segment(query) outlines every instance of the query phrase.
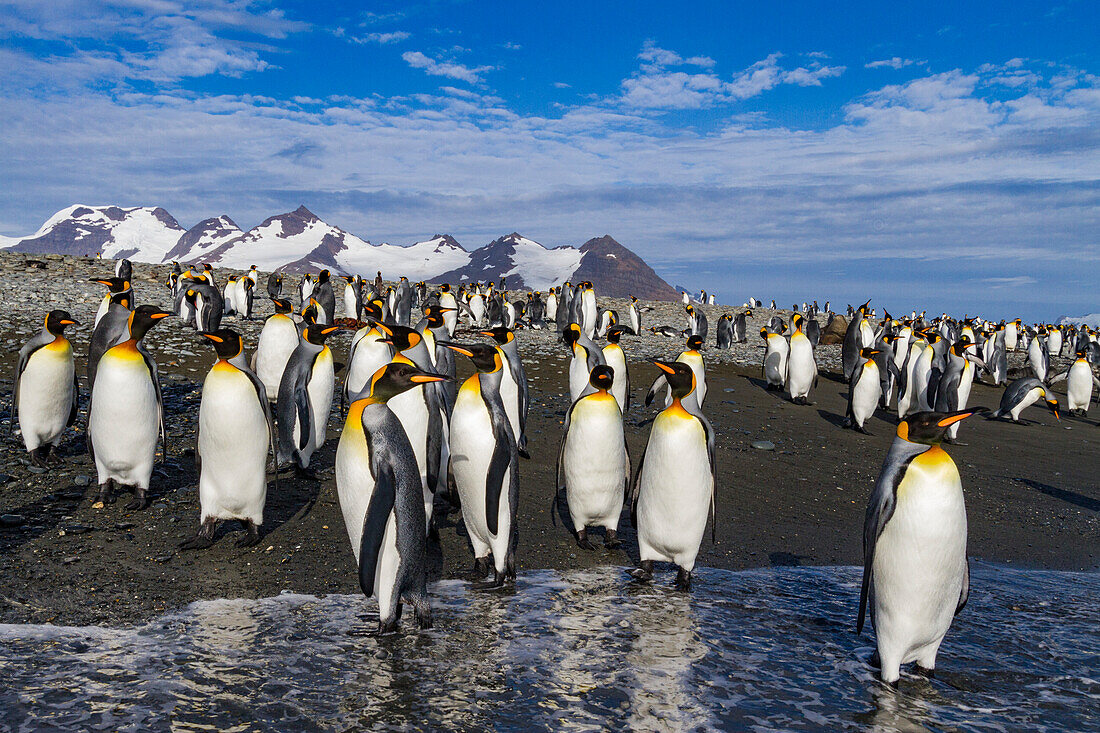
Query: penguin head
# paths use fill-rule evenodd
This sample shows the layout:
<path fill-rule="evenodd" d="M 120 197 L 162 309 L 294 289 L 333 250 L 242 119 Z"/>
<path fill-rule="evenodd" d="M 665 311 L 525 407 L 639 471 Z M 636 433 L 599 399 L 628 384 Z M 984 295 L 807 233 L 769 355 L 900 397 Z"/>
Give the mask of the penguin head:
<path fill-rule="evenodd" d="M 312 321 L 305 330 L 303 335 L 306 341 L 317 346 L 323 345 L 326 339 L 332 334 L 340 330 L 339 326 L 318 324 Z"/>
<path fill-rule="evenodd" d="M 318 274 L 317 281 L 318 284 L 322 284 L 328 282 L 330 278 L 330 274 L 329 270 L 325 269 Z"/>
<path fill-rule="evenodd" d="M 251 278 L 245 277 L 243 279 L 243 285 L 246 291 L 253 289 L 255 285 Z"/>
<path fill-rule="evenodd" d="M 694 310 L 693 306 L 689 304 L 690 305 L 687 305 L 685 309 L 688 314 L 693 314 Z"/>
<path fill-rule="evenodd" d="M 386 327 L 390 337 L 382 341 L 393 346 L 397 352 L 401 352 L 414 347 L 423 341 L 423 337 L 420 332 L 412 328 L 398 325 L 390 325 Z"/>
<path fill-rule="evenodd" d="M 669 362 L 654 360 L 654 364 L 665 373 L 665 378 L 670 388 L 673 398 L 679 400 L 689 395 L 696 387 L 694 372 L 688 365 L 681 362 Z"/>
<path fill-rule="evenodd" d="M 292 306 L 289 300 L 277 298 L 272 298 L 272 300 L 276 313 L 283 314 L 289 314 L 292 310 Z"/>
<path fill-rule="evenodd" d="M 227 328 L 223 328 L 211 333 L 205 333 L 201 335 L 212 342 L 218 357 L 222 360 L 228 360 L 233 358 L 240 354 L 243 349 L 243 344 L 240 336 L 236 331 Z"/>
<path fill-rule="evenodd" d="M 606 337 L 608 342 L 615 344 L 619 343 L 622 335 L 626 332 L 626 328 L 622 326 L 615 326 L 608 329 L 606 333 Z"/>
<path fill-rule="evenodd" d="M 696 334 L 688 337 L 686 344 L 689 350 L 697 351 L 702 347 L 704 342 L 702 337 Z"/>
<path fill-rule="evenodd" d="M 612 387 L 614 379 L 614 369 L 606 365 L 598 365 L 591 370 L 589 383 L 597 390 L 605 391 Z"/>
<path fill-rule="evenodd" d="M 311 298 L 309 302 L 301 313 L 304 322 L 308 324 L 312 324 L 316 322 L 318 314 L 318 309 L 316 301 Z"/>
<path fill-rule="evenodd" d="M 727 313 L 721 316 L 720 321 L 731 321 L 732 319 L 732 315 Z"/>
<path fill-rule="evenodd" d="M 354 276 L 348 276 L 347 275 L 343 276 L 343 278 L 348 284 L 352 284 L 355 280 Z"/>
<path fill-rule="evenodd" d="M 66 310 L 52 310 L 47 315 L 45 319 L 45 328 L 52 336 L 61 336 L 68 325 L 76 325 L 77 323 Z"/>
<path fill-rule="evenodd" d="M 1059 403 L 1054 393 L 1047 388 L 1043 386 L 1042 394 L 1048 407 L 1058 420 L 1060 420 L 1060 416 Z"/>
<path fill-rule="evenodd" d="M 491 372 L 501 369 L 503 365 L 496 347 L 482 343 L 464 344 L 442 341 L 436 342 L 471 359 L 478 372 Z"/>
<path fill-rule="evenodd" d="M 761 337 L 766 341 L 767 341 L 770 335 L 771 335 L 767 327 L 761 327 L 759 332 Z"/>
<path fill-rule="evenodd" d="M 514 340 L 514 333 L 510 330 L 504 327 L 497 327 L 492 329 L 484 330 L 479 332 L 480 335 L 493 338 L 497 343 L 502 345 Z"/>
<path fill-rule="evenodd" d="M 580 326 L 575 323 L 571 323 L 563 329 L 562 334 L 564 342 L 568 345 L 572 345 L 578 341 L 582 332 Z"/>
<path fill-rule="evenodd" d="M 870 347 L 866 347 L 861 349 L 860 354 L 862 358 L 867 359 L 871 359 L 882 351 Z"/>
<path fill-rule="evenodd" d="M 752 308 L 749 308 L 744 311 L 744 315 L 747 317 L 751 317 L 753 315 L 753 311 Z"/>
<path fill-rule="evenodd" d="M 382 301 L 375 299 L 365 304 L 363 308 L 363 315 L 365 319 L 372 320 L 378 322 L 383 321 Z"/>
<path fill-rule="evenodd" d="M 630 298 L 632 304 L 636 304 L 638 302 L 638 298 L 635 296 L 631 295 Z"/>
<path fill-rule="evenodd" d="M 430 326 L 437 327 L 444 325 L 444 313 L 453 311 L 457 309 L 433 305 L 429 305 L 424 308 L 424 313 Z"/>
<path fill-rule="evenodd" d="M 794 328 L 796 332 L 801 331 L 803 326 L 804 321 L 804 317 L 799 313 L 795 313 L 792 317 L 791 322 L 792 327 Z"/>
<path fill-rule="evenodd" d="M 140 341 L 151 328 L 162 319 L 173 315 L 172 313 L 160 310 L 154 306 L 150 305 L 140 305 L 129 315 L 129 330 L 131 338 Z"/>
<path fill-rule="evenodd" d="M 451 286 L 445 283 L 440 286 L 440 292 L 445 293 L 447 293 L 451 291 Z"/>
<path fill-rule="evenodd" d="M 370 398 L 376 402 L 384 402 L 408 390 L 423 384 L 434 382 L 449 381 L 447 376 L 421 370 L 410 364 L 399 362 L 390 362 L 377 370 L 372 376 L 369 384 Z"/>
<path fill-rule="evenodd" d="M 951 426 L 976 413 L 985 412 L 985 408 L 978 407 L 948 413 L 929 411 L 912 414 L 898 424 L 897 437 L 908 442 L 929 445 L 938 445 L 943 439 Z"/>
<path fill-rule="evenodd" d="M 130 280 L 119 277 L 112 277 L 110 278 L 92 278 L 88 281 L 98 283 L 107 286 L 110 294 L 121 293 L 131 289 Z"/>

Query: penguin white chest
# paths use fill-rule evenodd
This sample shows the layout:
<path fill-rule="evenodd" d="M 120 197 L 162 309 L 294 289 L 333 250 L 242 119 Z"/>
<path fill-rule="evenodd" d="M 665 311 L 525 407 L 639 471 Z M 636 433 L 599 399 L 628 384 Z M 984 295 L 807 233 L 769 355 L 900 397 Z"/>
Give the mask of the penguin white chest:
<path fill-rule="evenodd" d="M 1067 405 L 1069 409 L 1074 410 L 1078 409 L 1087 410 L 1091 399 L 1093 386 L 1093 374 L 1087 361 L 1079 358 L 1070 369 L 1067 380 Z"/>
<path fill-rule="evenodd" d="M 307 387 L 315 429 L 314 451 L 318 449 L 324 444 L 327 437 L 327 430 L 333 396 L 334 380 L 334 368 L 331 349 L 325 346 L 315 359 L 311 377 Z"/>
<path fill-rule="evenodd" d="M 486 487 L 490 462 L 495 446 L 491 418 L 479 389 L 467 383 L 459 391 L 452 415 L 450 437 L 450 463 L 462 504 L 463 517 L 471 538 L 476 557 L 483 557 L 492 549 L 497 560 L 502 561 L 507 552 L 506 546 L 510 533 L 511 510 L 508 489 L 510 477 L 505 474 L 498 515 L 498 531 L 496 536 L 489 532 L 486 511 Z"/>
<path fill-rule="evenodd" d="M 342 513 L 354 556 L 358 564 L 364 522 L 370 499 L 374 492 L 375 482 L 371 472 L 369 448 L 361 422 L 362 410 L 360 406 L 353 405 L 348 414 L 348 418 L 338 444 L 335 465 L 337 491 Z"/>
<path fill-rule="evenodd" d="M 266 462 L 270 441 L 267 421 L 252 382 L 244 373 L 229 365 L 216 364 L 204 381 L 199 413 L 198 449 L 202 461 L 199 484 L 202 518 L 233 519 L 248 519 L 261 525 L 266 495 Z"/>
<path fill-rule="evenodd" d="M 277 399 L 279 386 L 288 359 L 298 345 L 299 338 L 296 326 L 288 316 L 276 315 L 268 319 L 261 332 L 254 358 L 256 374 L 264 384 L 268 399 L 273 402 Z"/>
<path fill-rule="evenodd" d="M 920 661 L 927 667 L 934 666 L 936 650 L 950 626 L 961 596 L 966 574 L 967 523 L 961 481 L 955 464 L 941 448 L 934 447 L 912 460 L 897 489 L 895 511 L 885 526 L 875 546 L 872 574 L 874 605 L 874 622 L 884 672 L 911 661 Z"/>
<path fill-rule="evenodd" d="M 791 336 L 787 385 L 792 397 L 803 397 L 808 396 L 816 373 L 816 367 L 812 345 L 807 337 L 800 333 L 796 333 Z"/>
<path fill-rule="evenodd" d="M 869 361 L 864 364 L 859 378 L 855 385 L 852 395 L 852 409 L 855 420 L 861 426 L 873 415 L 878 404 L 881 393 L 880 371 L 874 361 Z"/>
<path fill-rule="evenodd" d="M 657 416 L 654 422 L 639 479 L 639 493 L 637 510 L 640 556 L 642 560 L 670 561 L 689 571 L 693 568 L 706 523 L 711 500 L 712 480 L 704 430 L 699 421 L 682 410 L 670 407 Z"/>
<path fill-rule="evenodd" d="M 101 360 L 97 369 L 88 426 L 95 455 L 100 485 L 110 478 L 121 484 L 147 488 L 152 471 L 159 425 L 159 411 L 154 387 L 149 370 L 142 357 L 135 349 L 116 347 L 107 352 Z"/>
<path fill-rule="evenodd" d="M 569 432 L 566 436 L 562 461 L 569 509 L 575 528 L 582 529 L 587 526 L 602 526 L 615 530 L 623 506 L 627 459 L 624 440 L 622 415 L 615 398 L 605 394 L 594 394 L 580 400 L 572 410 Z"/>
<path fill-rule="evenodd" d="M 20 388 L 17 409 L 20 428 L 24 442 L 29 451 L 48 443 L 56 443 L 65 429 L 72 406 L 74 367 L 72 347 L 67 340 L 60 340 L 40 348 L 30 356 L 23 372 L 19 377 Z"/>

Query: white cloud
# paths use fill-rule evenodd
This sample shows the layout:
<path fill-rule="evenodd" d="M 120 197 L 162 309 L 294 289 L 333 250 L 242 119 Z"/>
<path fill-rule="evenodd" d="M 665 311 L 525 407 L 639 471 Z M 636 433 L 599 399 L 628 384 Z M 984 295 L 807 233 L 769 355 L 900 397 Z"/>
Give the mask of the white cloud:
<path fill-rule="evenodd" d="M 427 74 L 452 78 L 475 84 L 480 82 L 482 74 L 493 69 L 493 66 L 486 66 L 468 67 L 464 65 L 451 62 L 436 61 L 419 51 L 410 51 L 402 54 L 402 58 L 410 67 L 424 70 Z"/>
<path fill-rule="evenodd" d="M 412 33 L 404 31 L 393 31 L 389 32 L 373 32 L 361 37 L 351 39 L 358 43 L 375 43 L 383 45 L 401 42 L 410 38 Z"/>
<path fill-rule="evenodd" d="M 570 84 L 563 82 L 554 82 L 553 85 L 556 88 L 561 89 L 565 89 L 572 88 Z"/>
<path fill-rule="evenodd" d="M 915 64 L 924 63 L 914 60 L 895 56 L 891 58 L 872 61 L 865 64 L 865 68 L 871 69 L 878 68 L 884 68 L 901 69 Z"/>

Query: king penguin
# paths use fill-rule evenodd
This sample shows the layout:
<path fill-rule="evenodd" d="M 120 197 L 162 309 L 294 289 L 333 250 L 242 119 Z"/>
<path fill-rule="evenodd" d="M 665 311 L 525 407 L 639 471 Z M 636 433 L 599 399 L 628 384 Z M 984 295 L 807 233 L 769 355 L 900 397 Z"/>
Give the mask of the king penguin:
<path fill-rule="evenodd" d="M 1088 354 L 1083 350 L 1077 350 L 1075 356 L 1075 360 L 1069 369 L 1053 377 L 1050 381 L 1051 385 L 1063 379 L 1067 380 L 1067 407 L 1071 413 L 1082 417 L 1086 415 L 1092 399 L 1094 385 L 1100 390 L 1100 382 L 1093 373 L 1091 366 L 1087 358 Z"/>
<path fill-rule="evenodd" d="M 861 351 L 861 363 L 855 368 L 849 381 L 847 418 L 843 427 L 849 427 L 865 434 L 870 434 L 864 424 L 873 415 L 879 403 L 882 391 L 880 369 L 874 358 L 878 350 L 864 347 Z"/>
<path fill-rule="evenodd" d="M 793 328 L 793 332 L 790 337 L 786 385 L 793 403 L 803 405 L 810 404 L 808 398 L 811 387 L 816 385 L 818 373 L 813 346 L 803 330 L 805 319 L 801 314 L 797 313 L 792 316 L 791 324 Z"/>
<path fill-rule="evenodd" d="M 678 590 L 691 590 L 691 575 L 710 512 L 713 523 L 716 496 L 714 431 L 694 400 L 685 400 L 696 388 L 694 371 L 685 363 L 656 361 L 655 365 L 662 370 L 672 394 L 672 403 L 659 413 L 653 422 L 649 439 L 636 474 L 632 494 L 632 511 L 638 536 L 640 567 L 632 572 L 635 578 L 644 582 L 652 579 L 654 561 L 673 562 L 679 569 L 675 584 Z"/>
<path fill-rule="evenodd" d="M 313 323 L 306 327 L 298 345 L 288 359 L 279 386 L 276 410 L 278 433 L 278 465 L 293 460 L 298 471 L 307 471 L 312 453 L 324 444 L 333 393 L 334 373 L 331 353 L 324 341 L 340 328 Z"/>
<path fill-rule="evenodd" d="M 212 545 L 219 520 L 237 520 L 244 524 L 246 532 L 235 544 L 239 547 L 252 546 L 259 542 L 267 491 L 266 468 L 268 454 L 275 445 L 274 425 L 264 383 L 247 367 L 240 335 L 231 329 L 221 329 L 213 334 L 203 334 L 213 345 L 218 358 L 204 380 L 199 410 L 197 446 L 195 454 L 196 469 L 199 475 L 200 527 L 196 536 L 179 545 L 181 549 L 200 549 Z"/>
<path fill-rule="evenodd" d="M 733 316 L 727 312 L 719 318 L 716 328 L 717 335 L 716 340 L 716 348 L 720 350 L 728 350 L 733 342 Z"/>
<path fill-rule="evenodd" d="M 624 415 L 629 407 L 630 401 L 629 373 L 625 353 L 620 344 L 621 335 L 629 329 L 623 326 L 614 326 L 608 330 L 606 335 L 608 343 L 603 347 L 602 352 L 605 364 L 614 370 L 614 379 L 610 391 L 617 401 Z"/>
<path fill-rule="evenodd" d="M 881 680 L 896 687 L 900 665 L 914 661 L 928 676 L 934 670 L 937 652 L 956 614 L 966 605 L 969 592 L 969 569 L 966 555 L 967 521 L 961 481 L 957 467 L 940 445 L 948 428 L 971 415 L 973 411 L 945 413 L 921 412 L 902 420 L 870 497 L 864 527 L 864 568 L 856 633 L 862 632 L 868 606 L 876 635 Z"/>
<path fill-rule="evenodd" d="M 766 348 L 763 360 L 763 375 L 766 382 L 766 390 L 781 390 L 785 384 L 787 371 L 787 360 L 789 352 L 789 344 L 782 334 L 763 326 L 760 331 L 761 337 L 765 339 Z"/>
<path fill-rule="evenodd" d="M 1008 386 L 1002 396 L 998 409 L 987 416 L 992 419 L 1007 416 L 1014 422 L 1023 423 L 1019 418 L 1021 411 L 1043 398 L 1046 402 L 1049 408 L 1056 418 L 1060 420 L 1058 400 L 1045 384 L 1035 377 L 1025 377 L 1014 381 Z"/>
<path fill-rule="evenodd" d="M 518 455 L 515 438 L 499 392 L 504 364 L 498 350 L 486 344 L 463 345 L 446 342 L 445 346 L 472 359 L 477 372 L 466 380 L 460 388 L 451 419 L 450 467 L 461 502 L 462 514 L 475 557 L 474 575 L 481 577 L 487 572 L 491 553 L 494 570 L 494 581 L 474 586 L 478 588 L 496 588 L 515 578 L 516 521 L 518 497 Z"/>
<path fill-rule="evenodd" d="M 35 466 L 45 467 L 52 451 L 57 448 L 66 427 L 73 425 L 76 420 L 79 396 L 72 345 L 64 335 L 65 328 L 77 323 L 65 310 L 53 310 L 48 313 L 41 331 L 25 343 L 19 351 L 12 398 L 13 412 L 18 418 L 23 442 Z M 12 418 L 9 423 L 9 433 L 14 422 Z"/>
<path fill-rule="evenodd" d="M 580 325 L 576 323 L 570 323 L 562 332 L 563 340 L 573 356 L 570 362 L 568 376 L 569 380 L 570 400 L 574 401 L 589 388 L 589 381 L 591 370 L 596 366 L 604 363 L 602 350 L 585 335 Z"/>
<path fill-rule="evenodd" d="M 592 390 L 576 400 L 567 411 L 557 464 L 557 492 L 565 491 L 567 505 L 576 535 L 577 544 L 583 549 L 595 550 L 587 536 L 587 526 L 597 526 L 605 528 L 605 547 L 610 549 L 622 545 L 617 536 L 617 527 L 630 477 L 630 467 L 623 426 L 623 414 L 618 401 L 610 392 L 615 380 L 615 369 L 608 365 L 599 365 L 593 369 L 590 379 Z"/>
<path fill-rule="evenodd" d="M 99 362 L 91 392 L 87 433 L 89 451 L 97 467 L 99 489 L 98 502 L 113 503 L 111 491 L 114 486 L 132 487 L 134 498 L 125 508 L 129 510 L 144 509 L 148 504 L 147 494 L 154 464 L 158 432 L 161 437 L 164 455 L 168 453 L 163 404 L 156 363 L 144 346 L 143 340 L 148 331 L 160 320 L 173 314 L 143 304 L 130 314 L 127 324 L 127 340 L 108 349 Z"/>
<path fill-rule="evenodd" d="M 523 363 L 513 331 L 505 327 L 497 327 L 490 330 L 480 332 L 482 336 L 492 337 L 497 344 L 507 369 L 502 379 L 501 393 L 507 409 L 510 402 L 515 406 L 509 411 L 514 433 L 517 438 L 517 449 L 521 457 L 530 458 L 527 448 L 526 426 L 529 407 L 529 388 Z"/>
<path fill-rule="evenodd" d="M 701 408 L 707 393 L 705 366 L 703 358 L 699 350 L 703 345 L 703 338 L 698 335 L 690 335 L 686 341 L 686 348 L 676 357 L 675 362 L 688 365 L 692 370 L 694 377 L 694 388 L 687 399 Z M 667 388 L 665 402 L 666 407 L 672 404 L 673 396 L 664 373 L 660 373 L 652 384 L 645 401 L 645 405 L 649 406 L 660 390 Z"/>
<path fill-rule="evenodd" d="M 268 401 L 274 402 L 278 397 L 279 386 L 288 360 L 298 345 L 300 340 L 298 328 L 291 316 L 292 307 L 290 301 L 274 298 L 272 301 L 276 312 L 267 318 L 260 333 L 256 349 L 252 357 L 252 368 L 264 385 Z"/>
<path fill-rule="evenodd" d="M 412 388 L 444 379 L 442 375 L 426 372 L 406 363 L 394 362 L 380 367 L 350 405 L 336 454 L 336 485 L 342 514 L 357 564 L 360 588 L 367 597 L 377 596 L 379 607 L 378 633 L 391 633 L 397 630 L 403 603 L 413 604 L 420 628 L 431 628 L 430 604 L 427 589 L 428 562 L 426 541 L 427 523 L 417 462 L 407 435 L 387 404 L 389 399 Z"/>

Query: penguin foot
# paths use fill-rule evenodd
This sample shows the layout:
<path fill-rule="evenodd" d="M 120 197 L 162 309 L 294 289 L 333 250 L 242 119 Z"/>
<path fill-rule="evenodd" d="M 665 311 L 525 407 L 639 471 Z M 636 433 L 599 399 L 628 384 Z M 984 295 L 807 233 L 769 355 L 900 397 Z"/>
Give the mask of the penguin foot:
<path fill-rule="evenodd" d="M 111 491 L 114 481 L 111 479 L 101 485 L 95 503 L 112 504 L 115 502 L 115 498 L 112 494 Z"/>
<path fill-rule="evenodd" d="M 489 572 L 489 566 L 488 557 L 483 558 L 476 558 L 473 565 L 470 575 L 473 580 L 480 580 L 486 577 Z"/>
<path fill-rule="evenodd" d="M 691 590 L 692 585 L 691 572 L 679 567 L 674 584 L 675 589 L 677 590 L 686 592 Z"/>
<path fill-rule="evenodd" d="M 863 426 L 861 425 L 855 428 L 857 431 L 865 435 L 872 435 L 872 433 Z"/>
<path fill-rule="evenodd" d="M 123 507 L 129 511 L 136 511 L 145 509 L 150 504 L 146 489 L 135 488 L 134 493 L 134 498 Z"/>
<path fill-rule="evenodd" d="M 259 543 L 260 537 L 258 527 L 255 523 L 250 520 L 245 520 L 245 525 L 246 533 L 234 543 L 236 547 L 243 548 L 252 547 Z"/>
<path fill-rule="evenodd" d="M 630 572 L 631 577 L 635 580 L 642 583 L 649 583 L 653 578 L 653 568 L 654 564 L 652 560 L 641 561 L 640 566 Z"/>
<path fill-rule="evenodd" d="M 58 452 L 56 446 L 46 446 L 47 452 L 45 457 L 48 464 L 53 465 L 60 465 L 65 462 Z"/>
<path fill-rule="evenodd" d="M 421 630 L 434 628 L 431 616 L 431 609 L 429 604 L 426 599 L 416 605 L 415 613 L 417 624 Z"/>
<path fill-rule="evenodd" d="M 606 529 L 605 534 L 604 547 L 609 550 L 618 548 L 624 543 L 618 538 L 616 530 L 612 529 Z"/>
<path fill-rule="evenodd" d="M 435 521 L 434 514 L 433 517 L 429 524 L 427 536 L 432 541 L 438 544 L 441 541 L 438 526 Z"/>
<path fill-rule="evenodd" d="M 214 537 L 217 525 L 217 520 L 212 518 L 208 518 L 201 524 L 197 534 L 193 537 L 179 544 L 177 549 L 186 550 L 205 549 L 211 547 L 214 543 Z"/>
<path fill-rule="evenodd" d="M 504 587 L 505 576 L 504 573 L 494 571 L 494 577 L 492 581 L 476 582 L 471 586 L 473 590 L 479 591 L 492 590 L 497 590 Z"/>
<path fill-rule="evenodd" d="M 579 547 L 586 550 L 593 551 L 596 549 L 588 539 L 586 529 L 578 530 L 576 540 Z"/>
<path fill-rule="evenodd" d="M 365 635 L 378 637 L 397 634 L 399 629 L 399 620 L 395 618 L 384 622 L 380 620 L 376 629 L 372 632 L 369 632 Z"/>
<path fill-rule="evenodd" d="M 34 466 L 45 469 L 49 467 L 49 465 L 46 458 L 48 450 L 47 446 L 41 446 L 29 452 L 31 462 Z"/>
<path fill-rule="evenodd" d="M 918 664 L 914 664 L 914 672 L 919 675 L 928 679 L 935 679 L 935 668 L 926 668 Z"/>

